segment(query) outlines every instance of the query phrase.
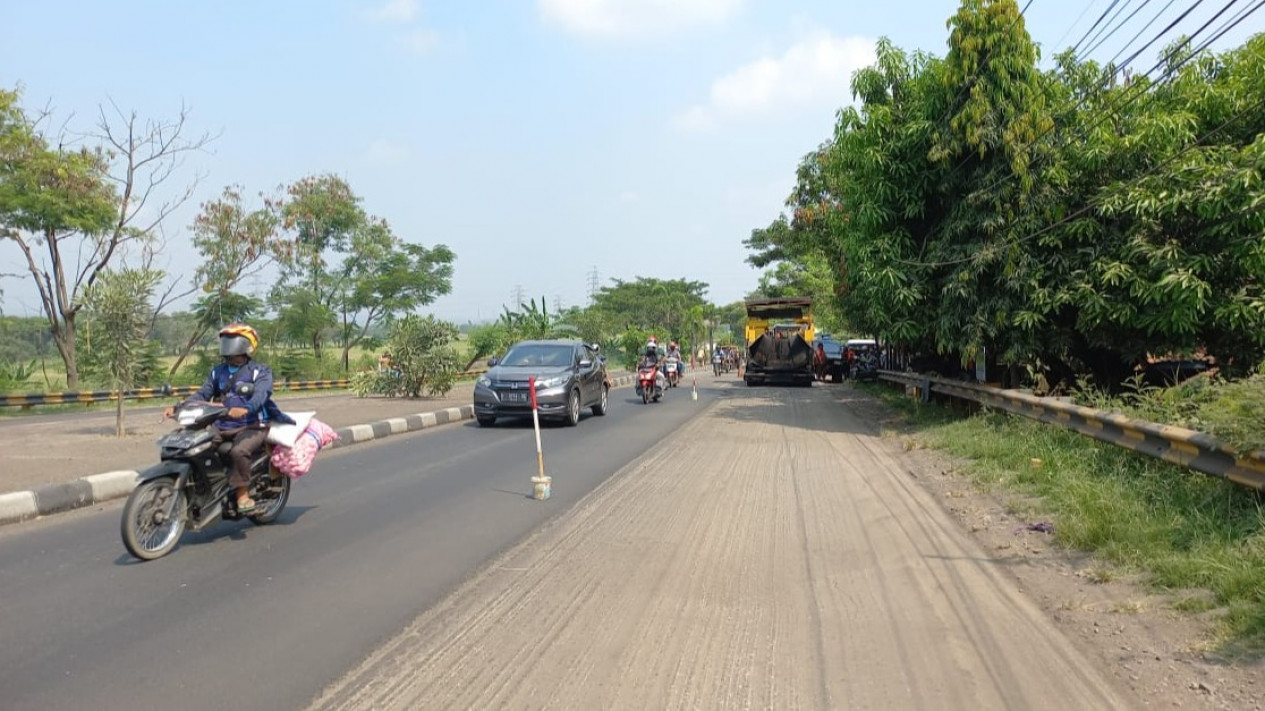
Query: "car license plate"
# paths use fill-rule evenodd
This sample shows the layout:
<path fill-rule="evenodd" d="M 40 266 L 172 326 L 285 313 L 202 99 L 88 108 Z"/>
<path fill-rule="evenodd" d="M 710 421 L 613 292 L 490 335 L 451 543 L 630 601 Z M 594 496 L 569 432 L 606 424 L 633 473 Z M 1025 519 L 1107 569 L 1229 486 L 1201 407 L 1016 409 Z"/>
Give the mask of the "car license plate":
<path fill-rule="evenodd" d="M 521 392 L 513 391 L 502 393 L 501 397 L 502 401 L 508 403 L 523 404 L 529 402 L 529 393 L 525 391 Z"/>

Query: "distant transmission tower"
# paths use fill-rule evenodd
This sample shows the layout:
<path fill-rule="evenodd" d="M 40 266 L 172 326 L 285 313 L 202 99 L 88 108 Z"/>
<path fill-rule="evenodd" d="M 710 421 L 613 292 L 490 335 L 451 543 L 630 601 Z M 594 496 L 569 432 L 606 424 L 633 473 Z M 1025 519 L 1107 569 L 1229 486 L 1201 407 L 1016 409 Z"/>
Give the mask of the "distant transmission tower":
<path fill-rule="evenodd" d="M 513 300 L 516 305 L 516 308 L 521 308 L 523 304 L 525 291 L 522 285 L 516 285 L 512 291 L 512 296 Z"/>
<path fill-rule="evenodd" d="M 561 313 L 562 309 L 562 300 L 560 294 L 555 294 L 554 303 L 554 308 L 555 314 Z"/>
<path fill-rule="evenodd" d="M 594 301 L 599 288 L 599 273 L 595 265 L 592 270 L 588 274 L 588 293 L 590 304 Z"/>

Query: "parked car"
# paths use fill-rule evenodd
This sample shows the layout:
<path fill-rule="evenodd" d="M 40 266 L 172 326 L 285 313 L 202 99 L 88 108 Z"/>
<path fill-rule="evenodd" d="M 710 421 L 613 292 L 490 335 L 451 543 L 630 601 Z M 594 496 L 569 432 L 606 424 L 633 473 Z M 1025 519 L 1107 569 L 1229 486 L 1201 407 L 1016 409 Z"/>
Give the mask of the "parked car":
<path fill-rule="evenodd" d="M 480 426 L 493 426 L 498 417 L 523 416 L 532 414 L 529 379 L 535 377 L 537 409 L 541 418 L 560 419 L 572 427 L 578 423 L 583 408 L 590 407 L 594 415 L 605 415 L 608 408 L 608 382 L 604 358 L 600 357 L 597 346 L 571 340 L 532 340 L 519 342 L 510 347 L 503 357 L 490 359 L 488 363 L 490 369 L 476 380 L 473 399 L 476 420 Z"/>

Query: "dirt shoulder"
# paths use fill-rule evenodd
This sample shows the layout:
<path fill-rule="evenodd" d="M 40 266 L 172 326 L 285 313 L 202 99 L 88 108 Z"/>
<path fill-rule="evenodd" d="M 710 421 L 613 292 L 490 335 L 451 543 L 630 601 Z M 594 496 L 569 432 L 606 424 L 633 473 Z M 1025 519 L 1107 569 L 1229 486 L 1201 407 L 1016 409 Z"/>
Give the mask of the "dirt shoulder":
<path fill-rule="evenodd" d="M 322 694 L 313 709 L 506 708 L 799 708 L 1106 709 L 1163 707 L 1215 708 L 1219 692 L 1184 687 L 1198 679 L 1178 672 L 1167 683 L 1129 683 L 1129 665 L 1112 647 L 1150 654 L 1171 629 L 1158 625 L 1154 637 L 1085 635 L 1080 624 L 1049 614 L 1045 595 L 1073 599 L 1081 580 L 1067 577 L 1055 591 L 1034 577 L 1009 554 L 965 528 L 940 488 L 923 486 L 934 477 L 952 477 L 952 467 L 878 432 L 883 413 L 856 390 L 818 386 L 810 390 L 734 388 L 656 450 L 610 479 L 577 506 L 489 565 Z"/>

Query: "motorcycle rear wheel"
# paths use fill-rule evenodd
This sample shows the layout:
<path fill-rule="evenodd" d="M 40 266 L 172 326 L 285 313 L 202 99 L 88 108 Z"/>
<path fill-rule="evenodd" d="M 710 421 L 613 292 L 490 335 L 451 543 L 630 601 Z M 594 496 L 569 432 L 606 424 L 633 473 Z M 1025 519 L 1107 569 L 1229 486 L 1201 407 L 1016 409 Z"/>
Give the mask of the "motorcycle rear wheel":
<path fill-rule="evenodd" d="M 274 522 L 287 504 L 291 488 L 291 478 L 283 475 L 277 485 L 279 492 L 271 493 L 267 496 L 260 495 L 256 497 L 257 507 L 256 512 L 247 517 L 256 525 L 266 525 Z"/>
<path fill-rule="evenodd" d="M 142 560 L 154 560 L 171 552 L 179 542 L 188 522 L 184 492 L 176 488 L 174 477 L 164 477 L 143 482 L 130 494 L 123 510 L 121 525 L 122 540 L 129 553 Z"/>

